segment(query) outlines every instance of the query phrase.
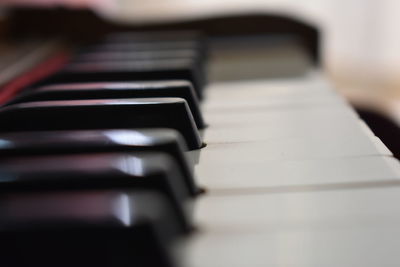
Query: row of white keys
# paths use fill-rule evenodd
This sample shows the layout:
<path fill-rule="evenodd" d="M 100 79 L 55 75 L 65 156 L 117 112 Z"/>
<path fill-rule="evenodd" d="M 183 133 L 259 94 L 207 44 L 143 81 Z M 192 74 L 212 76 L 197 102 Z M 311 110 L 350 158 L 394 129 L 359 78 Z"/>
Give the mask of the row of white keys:
<path fill-rule="evenodd" d="M 290 81 L 273 82 L 257 81 L 255 82 L 242 82 L 240 86 L 235 83 L 218 84 L 211 87 L 209 91 L 209 97 L 204 106 L 205 116 L 211 126 L 205 133 L 205 138 L 208 144 L 243 142 L 266 141 L 285 138 L 307 137 L 345 139 L 354 137 L 358 138 L 362 129 L 358 122 L 358 118 L 343 99 L 336 94 L 330 87 L 319 84 L 313 85 L 311 81 L 309 88 L 306 82 L 294 83 Z M 281 88 L 283 93 L 278 94 Z M 315 90 L 319 87 L 321 92 Z M 272 95 L 268 94 L 273 91 Z"/>
<path fill-rule="evenodd" d="M 198 200 L 195 210 L 195 222 L 199 227 L 199 233 L 185 244 L 183 254 L 185 267 L 231 267 L 292 266 L 296 267 L 337 266 L 399 266 L 396 247 L 400 244 L 400 230 L 397 226 L 400 220 L 400 165 L 387 149 L 365 126 L 346 102 L 333 91 L 317 73 L 309 77 L 283 81 L 261 81 L 214 85 L 210 87 L 204 108 L 206 119 L 211 125 L 205 132 L 205 142 L 209 145 L 201 151 L 199 163 L 196 167 L 196 175 L 199 183 L 208 189 L 208 194 Z"/>
<path fill-rule="evenodd" d="M 209 196 L 200 200 L 197 206 L 196 219 L 200 229 L 197 235 L 191 239 L 184 252 L 185 260 L 184 266 L 197 267 L 308 267 L 369 267 L 384 266 L 392 267 L 399 266 L 398 249 L 400 245 L 400 205 L 400 187 L 384 188 L 316 191 L 243 195 Z"/>
<path fill-rule="evenodd" d="M 206 140 L 210 144 L 242 142 L 267 141 L 273 139 L 279 139 L 295 137 L 300 137 L 319 136 L 322 138 L 333 137 L 340 138 L 340 136 L 359 136 L 362 129 L 355 117 L 348 110 L 322 107 L 324 108 L 290 109 L 292 110 L 257 111 L 247 112 L 244 109 L 241 114 L 229 113 L 219 113 L 208 120 L 211 126 L 205 133 Z"/>

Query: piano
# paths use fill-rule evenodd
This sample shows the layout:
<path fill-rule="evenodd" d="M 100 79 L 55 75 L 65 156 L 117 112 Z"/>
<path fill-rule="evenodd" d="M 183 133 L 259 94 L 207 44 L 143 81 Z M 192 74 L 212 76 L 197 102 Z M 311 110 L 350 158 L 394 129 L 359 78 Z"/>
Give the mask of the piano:
<path fill-rule="evenodd" d="M 138 267 L 269 267 L 398 266 L 400 241 L 400 165 L 392 153 L 360 118 L 346 100 L 338 94 L 321 67 L 319 55 L 320 36 L 315 27 L 289 17 L 272 15 L 231 16 L 160 25 L 122 26 L 107 22 L 86 11 L 16 9 L 12 12 L 6 22 L 0 66 L 0 266 L 11 267 L 33 266 Z"/>

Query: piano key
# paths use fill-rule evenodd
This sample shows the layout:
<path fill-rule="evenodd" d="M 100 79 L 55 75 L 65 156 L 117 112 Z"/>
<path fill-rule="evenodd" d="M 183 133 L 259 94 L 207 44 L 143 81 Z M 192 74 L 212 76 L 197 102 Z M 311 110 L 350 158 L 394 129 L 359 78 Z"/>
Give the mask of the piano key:
<path fill-rule="evenodd" d="M 182 224 L 182 229 L 190 229 L 188 214 L 190 210 L 191 201 L 189 190 L 181 173 L 173 159 L 167 155 L 160 153 L 98 153 L 94 154 L 64 155 L 57 155 L 34 157 L 20 157 L 0 160 L 0 193 L 23 192 L 45 192 L 114 189 L 118 190 L 141 189 L 153 190 L 161 193 L 171 200 Z"/>
<path fill-rule="evenodd" d="M 189 58 L 201 62 L 203 61 L 196 50 L 186 49 L 184 50 L 178 49 L 176 50 L 159 50 L 137 51 L 106 51 L 104 52 L 100 51 L 84 53 L 78 53 L 72 60 L 73 63 L 84 62 L 91 62 L 114 61 L 125 61 L 146 60 L 169 59 L 185 59 Z"/>
<path fill-rule="evenodd" d="M 320 266 L 381 266 L 383 261 L 385 266 L 395 266 L 397 262 L 398 248 L 400 244 L 400 231 L 398 227 L 400 210 L 400 190 L 399 185 L 389 185 L 375 188 L 336 190 L 312 190 L 269 193 L 265 192 L 227 195 L 215 193 L 200 199 L 197 203 L 195 221 L 204 229 L 201 234 L 189 240 L 183 247 L 184 267 L 273 266 L 315 267 Z M 382 249 L 377 249 L 376 244 L 381 244 Z M 207 256 L 211 251 L 215 257 Z"/>
<path fill-rule="evenodd" d="M 208 99 L 204 106 L 204 112 L 208 111 L 218 115 L 221 112 L 230 112 L 234 111 L 238 112 L 243 109 L 259 111 L 263 110 L 268 111 L 293 109 L 322 107 L 327 106 L 327 107 L 348 108 L 348 103 L 330 87 L 322 84 L 317 81 L 307 80 L 302 78 L 285 81 L 274 81 L 268 80 L 241 82 L 227 82 L 215 84 L 211 86 L 208 91 Z M 222 97 L 226 101 L 219 101 Z M 244 93 L 247 91 L 251 92 L 251 94 Z"/>
<path fill-rule="evenodd" d="M 316 99 L 315 103 L 324 98 L 338 98 L 338 94 L 334 88 L 319 75 L 311 71 L 309 74 L 300 76 L 295 78 L 285 79 L 267 79 L 227 82 L 215 82 L 210 84 L 207 89 L 208 97 L 205 103 L 205 111 L 209 110 L 213 112 L 225 109 L 235 110 L 237 111 L 241 108 L 246 107 L 250 108 L 254 102 L 256 106 L 264 104 L 268 105 L 270 100 L 275 101 L 277 100 L 288 101 Z M 348 107 L 347 102 L 344 106 Z"/>
<path fill-rule="evenodd" d="M 73 154 L 111 152 L 162 152 L 171 156 L 180 168 L 186 184 L 192 196 L 197 195 L 200 191 L 194 181 L 192 166 L 190 166 L 184 154 L 187 149 L 185 142 L 179 132 L 171 129 L 138 129 L 134 130 L 86 130 L 31 132 L 21 132 L 0 134 L 0 158 L 8 158 L 15 156 L 49 155 L 64 154 Z"/>
<path fill-rule="evenodd" d="M 163 80 L 187 80 L 191 82 L 199 98 L 202 99 L 202 92 L 205 82 L 205 77 L 203 77 L 203 71 L 197 66 L 196 62 L 190 59 L 185 59 L 161 60 L 148 60 L 128 62 L 121 61 L 105 62 L 72 63 L 68 65 L 59 72 L 40 82 L 39 85 L 47 84 L 66 83 L 93 82 L 118 82 L 122 81 Z"/>
<path fill-rule="evenodd" d="M 300 160 L 325 159 L 370 156 L 377 156 L 381 155 L 381 151 L 376 146 L 368 137 L 362 136 L 354 136 L 347 138 L 323 137 L 313 136 L 313 138 L 297 137 L 278 139 L 271 139 L 266 141 L 231 143 L 208 144 L 207 149 L 201 151 L 200 160 L 203 166 L 223 161 L 233 164 L 239 164 L 243 165 L 251 162 L 262 164 L 267 161 Z"/>
<path fill-rule="evenodd" d="M 268 96 L 268 94 L 261 95 L 253 99 L 243 96 L 242 98 L 238 95 L 233 94 L 226 97 L 226 101 L 223 103 L 209 101 L 204 107 L 204 111 L 216 112 L 216 114 L 224 112 L 230 112 L 234 110 L 237 112 L 242 109 L 247 111 L 251 110 L 258 111 L 276 110 L 301 109 L 321 107 L 332 108 L 334 107 L 339 108 L 346 108 L 348 104 L 346 102 L 342 97 L 335 94 L 325 94 L 320 94 L 297 96 L 295 94 L 290 96 Z M 268 99 L 263 99 L 264 96 Z"/>
<path fill-rule="evenodd" d="M 200 50 L 196 47 L 180 48 L 174 49 L 173 47 L 168 49 L 161 49 L 156 47 L 152 44 L 146 49 L 131 49 L 121 50 L 117 49 L 115 50 L 111 49 L 107 49 L 107 47 L 112 47 L 113 44 L 108 44 L 104 50 L 98 48 L 91 49 L 93 50 L 87 49 L 76 53 L 76 55 L 72 58 L 70 62 L 88 62 L 111 61 L 121 60 L 124 61 L 151 60 L 164 59 L 191 59 L 197 62 L 199 66 L 205 67 L 206 58 L 203 51 Z M 121 44 L 115 44 L 117 46 Z"/>
<path fill-rule="evenodd" d="M 206 73 L 205 60 L 204 56 L 200 55 L 198 51 L 186 49 L 187 50 L 161 50 L 135 51 L 115 51 L 78 53 L 75 57 L 70 60 L 69 64 L 92 63 L 103 63 L 130 62 L 134 62 L 138 61 L 141 62 L 148 61 L 167 60 L 171 61 L 178 60 L 188 60 L 193 61 L 193 65 L 195 70 L 199 73 L 198 77 L 202 80 L 201 83 L 204 84 L 206 83 Z"/>
<path fill-rule="evenodd" d="M 289 100 L 284 104 L 271 105 L 265 104 L 261 106 L 256 105 L 253 109 L 248 106 L 242 106 L 240 111 L 229 108 L 224 108 L 219 110 L 204 108 L 204 115 L 210 115 L 208 120 L 218 127 L 225 126 L 243 125 L 257 127 L 264 124 L 277 123 L 280 119 L 288 122 L 294 123 L 298 120 L 311 122 L 315 120 L 324 120 L 322 119 L 337 121 L 335 120 L 345 119 L 348 121 L 352 120 L 354 122 L 360 118 L 350 109 L 339 102 L 328 100 L 327 101 L 323 101 L 325 105 L 319 105 L 309 101 L 303 102 L 299 101 L 295 104 L 289 104 Z"/>
<path fill-rule="evenodd" d="M 99 192 L 53 193 L 3 196 L 0 201 L 0 233 L 2 257 L 2 266 L 13 267 L 30 267 L 34 266 L 49 267 L 57 266 L 62 267 L 78 266 L 99 267 L 112 267 L 135 266 L 141 267 L 156 266 L 175 267 L 173 249 L 176 245 L 179 235 L 179 223 L 167 199 L 158 194 L 138 191 L 129 192 L 97 191 Z"/>
<path fill-rule="evenodd" d="M 177 97 L 185 99 L 189 106 L 197 126 L 201 129 L 206 127 L 202 117 L 196 95 L 190 83 L 186 81 L 161 81 L 149 82 L 118 82 L 112 83 L 108 82 L 100 83 L 58 84 L 35 88 L 19 95 L 11 101 L 12 104 L 24 102 L 56 100 L 103 99 L 137 98 L 172 97 Z"/>
<path fill-rule="evenodd" d="M 363 132 L 363 127 L 360 126 L 358 118 L 349 109 L 334 105 L 319 106 L 305 105 L 301 107 L 286 108 L 280 107 L 270 107 L 250 109 L 251 108 L 242 108 L 240 112 L 234 111 L 213 111 L 212 116 L 206 111 L 204 114 L 209 124 L 213 126 L 206 131 L 203 137 L 206 143 L 210 144 L 246 142 L 269 141 L 287 138 L 311 138 L 315 136 L 318 138 L 335 138 L 339 140 L 343 139 L 360 137 L 362 139 L 367 139 Z"/>
<path fill-rule="evenodd" d="M 205 103 L 206 106 L 217 106 L 218 104 L 228 104 L 232 102 L 235 104 L 240 104 L 244 101 L 247 102 L 274 99 L 276 98 L 283 99 L 304 99 L 309 97 L 324 96 L 328 97 L 333 96 L 337 96 L 338 94 L 334 89 L 319 81 L 311 75 L 305 75 L 295 79 L 267 79 L 243 81 L 210 83 L 208 94 L 209 97 Z M 246 90 L 251 92 L 251 94 L 244 93 Z M 226 98 L 230 101 L 219 101 Z"/>
<path fill-rule="evenodd" d="M 148 40 L 144 40 L 140 41 L 137 40 L 133 41 L 107 42 L 99 43 L 94 45 L 90 45 L 80 49 L 77 53 L 100 52 L 100 51 L 107 52 L 111 52 L 115 51 L 126 52 L 155 51 L 153 50 L 164 51 L 188 50 L 193 50 L 198 52 L 200 56 L 205 56 L 206 52 L 204 46 L 197 41 L 191 40 L 160 40 L 156 41 Z"/>
<path fill-rule="evenodd" d="M 0 110 L 0 132 L 25 131 L 60 130 L 99 129 L 118 129 L 141 128 L 170 128 L 175 129 L 183 135 L 188 145 L 189 149 L 199 149 L 202 145 L 201 139 L 189 108 L 185 100 L 178 98 L 149 98 L 145 99 L 125 99 L 117 100 L 113 99 L 95 100 L 79 100 L 51 101 L 24 103 L 12 105 L 4 107 Z"/>
<path fill-rule="evenodd" d="M 211 126 L 205 133 L 204 139 L 208 144 L 212 144 L 234 142 L 268 141 L 268 140 L 298 137 L 308 138 L 317 137 L 344 139 L 360 136 L 361 139 L 369 139 L 363 132 L 363 127 L 358 124 L 359 120 L 351 113 L 340 108 L 323 108 L 288 109 L 280 110 L 249 111 L 243 110 L 241 114 L 233 113 L 215 113 L 213 117 L 209 119 Z"/>
<path fill-rule="evenodd" d="M 382 186 L 389 184 L 396 183 L 400 177 L 400 166 L 398 161 L 392 157 L 371 156 L 367 157 L 356 157 L 324 159 L 312 159 L 282 160 L 249 161 L 241 162 L 239 159 L 235 162 L 231 162 L 221 159 L 217 159 L 206 166 L 200 164 L 196 169 L 197 176 L 199 180 L 199 183 L 207 185 L 208 190 L 220 190 L 223 192 L 241 192 L 245 191 L 252 192 L 271 192 L 287 190 L 306 190 L 312 188 L 319 189 L 353 187 L 359 186 L 363 187 Z"/>
<path fill-rule="evenodd" d="M 204 37 L 202 33 L 198 31 L 188 30 L 166 31 L 138 31 L 116 32 L 108 34 L 103 38 L 103 42 L 109 42 L 113 43 L 118 42 L 136 42 L 151 41 L 155 42 L 166 41 L 195 41 L 199 43 L 204 42 Z"/>
<path fill-rule="evenodd" d="M 189 49 L 197 51 L 201 58 L 206 59 L 208 54 L 207 41 L 205 37 L 200 32 L 186 31 L 180 31 L 178 32 L 153 32 L 149 34 L 144 32 L 130 32 L 109 34 L 97 45 L 97 50 L 112 50 L 118 48 L 119 51 L 124 50 L 147 51 L 152 48 L 159 50 L 168 50 L 172 51 L 175 47 L 176 50 L 182 50 Z"/>

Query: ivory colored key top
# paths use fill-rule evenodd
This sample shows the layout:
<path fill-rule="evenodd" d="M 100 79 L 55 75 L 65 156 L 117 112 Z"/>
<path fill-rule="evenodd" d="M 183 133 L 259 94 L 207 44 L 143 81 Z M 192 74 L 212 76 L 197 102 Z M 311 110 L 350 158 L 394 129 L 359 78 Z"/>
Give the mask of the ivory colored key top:
<path fill-rule="evenodd" d="M 125 99 L 117 100 L 113 99 L 93 100 L 44 101 L 40 102 L 25 103 L 8 106 L 0 110 L 0 131 L 6 132 L 21 131 L 62 130 L 97 129 L 116 129 L 139 128 L 170 128 L 178 130 L 184 137 L 190 150 L 201 148 L 202 144 L 198 131 L 191 113 L 186 101 L 180 98 L 148 98 L 146 99 Z"/>
<path fill-rule="evenodd" d="M 245 191 L 230 195 L 213 192 L 196 203 L 195 216 L 197 223 L 205 230 L 185 244 L 182 256 L 185 260 L 184 266 L 189 267 L 275 266 L 280 267 L 293 266 L 297 267 L 338 266 L 365 266 L 370 267 L 381 266 L 382 261 L 387 266 L 398 266 L 398 248 L 400 244 L 400 232 L 398 228 L 400 217 L 400 208 L 397 204 L 400 200 L 400 189 L 398 185 L 380 187 L 348 188 L 344 190 L 319 190 L 315 188 L 284 191 L 250 193 Z M 211 252 L 214 257 L 209 257 Z"/>
<path fill-rule="evenodd" d="M 0 248 L 2 252 L 1 265 L 9 267 L 30 267 L 34 266 L 49 267 L 68 267 L 75 266 L 98 267 L 116 267 L 135 266 L 139 267 L 158 266 L 175 267 L 173 249 L 179 235 L 179 223 L 176 216 L 167 199 L 156 193 L 140 191 L 98 191 L 92 192 L 48 193 L 3 196 L 0 202 Z"/>
<path fill-rule="evenodd" d="M 400 184 L 400 165 L 398 161 L 392 157 L 372 156 L 367 156 L 363 157 L 353 157 L 322 159 L 315 159 L 248 161 L 232 161 L 221 159 L 216 159 L 212 162 L 210 161 L 206 167 L 200 164 L 196 170 L 197 175 L 200 179 L 201 184 L 206 184 L 209 190 L 236 191 L 258 192 L 262 191 L 269 192 L 288 190 L 305 190 L 311 188 L 323 190 L 347 187 L 365 187 L 390 185 L 396 183 Z"/>

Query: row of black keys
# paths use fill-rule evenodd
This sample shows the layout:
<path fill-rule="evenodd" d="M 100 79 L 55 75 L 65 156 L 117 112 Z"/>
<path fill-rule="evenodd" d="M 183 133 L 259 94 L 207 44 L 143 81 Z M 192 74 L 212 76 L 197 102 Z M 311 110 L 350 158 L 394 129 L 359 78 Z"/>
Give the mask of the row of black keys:
<path fill-rule="evenodd" d="M 122 34 L 109 36 L 100 43 L 83 49 L 62 70 L 24 91 L 0 109 L 0 266 L 12 267 L 33 266 L 97 266 L 151 266 L 168 267 L 176 264 L 172 251 L 177 242 L 192 229 L 190 218 L 190 207 L 193 200 L 200 191 L 194 181 L 192 164 L 185 157 L 185 151 L 199 149 L 203 146 L 199 133 L 205 126 L 200 110 L 199 103 L 205 83 L 205 46 L 193 33 L 158 33 L 154 34 Z"/>

